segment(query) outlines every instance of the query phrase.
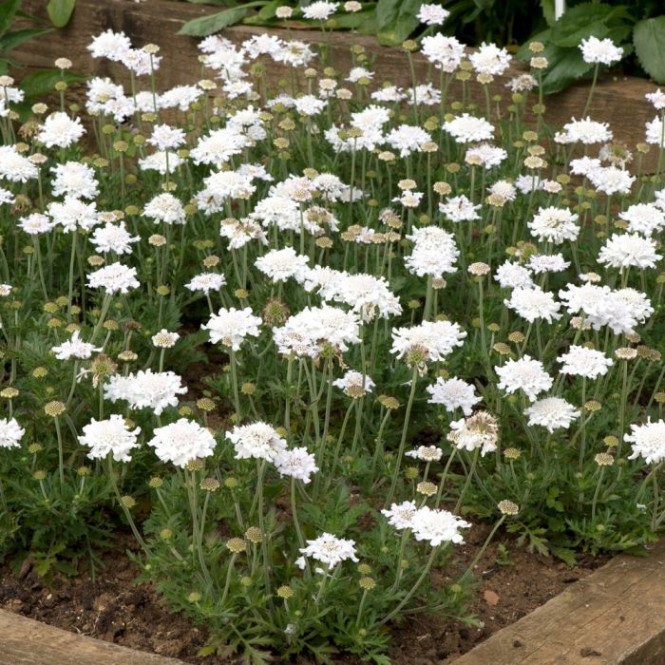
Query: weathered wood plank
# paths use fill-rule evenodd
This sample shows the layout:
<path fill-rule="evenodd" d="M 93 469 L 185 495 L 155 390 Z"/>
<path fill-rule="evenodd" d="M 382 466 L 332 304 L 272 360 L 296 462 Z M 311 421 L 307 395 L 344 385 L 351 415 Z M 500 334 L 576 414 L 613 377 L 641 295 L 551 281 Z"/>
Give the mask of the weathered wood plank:
<path fill-rule="evenodd" d="M 159 73 L 158 82 L 161 89 L 192 82 L 198 77 L 196 39 L 174 34 L 185 21 L 218 11 L 213 7 L 163 0 L 150 0 L 138 4 L 129 0 L 78 0 L 73 19 L 68 27 L 39 38 L 39 43 L 29 41 L 13 52 L 19 62 L 28 69 L 50 67 L 57 57 L 66 56 L 73 60 L 76 70 L 88 74 L 109 75 L 113 72 L 109 63 L 93 60 L 86 49 L 91 37 L 109 28 L 124 31 L 138 47 L 150 42 L 161 45 L 165 61 Z M 590 111 L 595 120 L 609 122 L 616 138 L 633 149 L 636 143 L 644 141 L 645 123 L 654 117 L 655 111 L 644 98 L 644 93 L 655 91 L 655 86 L 647 81 L 632 78 L 617 80 L 605 78 L 597 88 Z M 376 81 L 389 80 L 398 85 L 407 86 L 411 84 L 411 75 L 405 63 L 406 56 L 401 49 L 382 47 L 372 38 L 339 31 L 330 40 L 331 61 L 339 72 L 347 71 L 352 65 L 350 50 L 352 44 L 364 46 L 376 73 Z M 577 84 L 559 94 L 545 98 L 547 122 L 559 128 L 574 116 L 580 117 L 588 94 L 588 84 Z M 222 34 L 237 43 L 257 33 L 275 32 L 284 38 L 287 33 L 283 30 L 234 26 Z M 507 76 L 497 77 L 491 88 L 491 94 L 501 94 L 507 101 L 510 94 L 504 84 L 522 70 L 516 66 L 511 68 Z M 289 30 L 288 38 L 316 42 L 321 40 L 321 32 L 314 30 Z M 45 3 L 41 0 L 24 0 L 25 10 L 40 16 L 45 16 Z M 416 53 L 414 59 L 417 77 L 423 82 L 428 70 L 427 62 Z M 274 81 L 283 76 L 285 69 L 268 62 L 268 74 Z M 460 83 L 454 83 L 451 88 L 451 96 L 460 96 Z"/>
<path fill-rule="evenodd" d="M 502 630 L 464 656 L 455 661 L 456 665 L 620 665 L 662 665 L 665 661 L 665 541 L 661 541 L 647 558 L 620 556 L 588 577 L 578 582 L 543 606 L 514 624 Z"/>
<path fill-rule="evenodd" d="M 5 611 L 0 611 L 0 665 L 184 665 L 183 661 L 134 650 L 66 631 Z"/>

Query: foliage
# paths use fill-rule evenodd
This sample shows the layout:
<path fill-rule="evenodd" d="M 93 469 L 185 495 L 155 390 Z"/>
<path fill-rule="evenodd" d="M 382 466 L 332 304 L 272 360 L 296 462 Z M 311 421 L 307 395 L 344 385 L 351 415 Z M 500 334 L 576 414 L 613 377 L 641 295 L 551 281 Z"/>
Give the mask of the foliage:
<path fill-rule="evenodd" d="M 201 43 L 207 79 L 158 93 L 160 57 L 154 45 L 133 50 L 125 35 L 108 33 L 92 42 L 92 52 L 130 70 L 130 91 L 99 77 L 89 82 L 86 127 L 66 100 L 64 77 L 56 82 L 60 105 L 34 105 L 25 124 L 1 115 L 0 396 L 0 554 L 33 560 L 41 575 L 74 571 L 79 556 L 93 556 L 120 523 L 131 530 L 141 549 L 135 560 L 176 610 L 209 627 L 212 638 L 202 653 L 241 653 L 248 664 L 307 653 L 324 662 L 340 650 L 385 665 L 393 624 L 418 611 L 471 621 L 466 602 L 475 562 L 460 570 L 455 549 L 480 520 L 492 524 L 484 549 L 501 527 L 515 534 L 517 544 L 573 564 L 579 552 L 640 551 L 663 530 L 664 396 L 662 235 L 665 231 L 662 130 L 648 132 L 646 146 L 618 146 L 606 125 L 588 119 L 553 128 L 544 124 L 538 66 L 517 81 L 507 106 L 472 77 L 466 63 L 444 71 L 409 68 L 413 81 L 404 89 L 387 87 L 356 45 L 350 72 L 323 67 L 307 43 L 268 40 L 275 53 L 249 56 L 258 39 L 241 49 L 218 39 Z M 557 27 L 562 50 L 587 33 L 580 18 L 577 28 Z M 656 175 L 645 172 L 644 154 L 650 144 L 658 154 Z M 264 72 L 279 62 L 287 69 L 277 89 Z M 21 97 L 5 79 L 6 100 Z M 491 52 L 491 67 L 508 55 Z"/>

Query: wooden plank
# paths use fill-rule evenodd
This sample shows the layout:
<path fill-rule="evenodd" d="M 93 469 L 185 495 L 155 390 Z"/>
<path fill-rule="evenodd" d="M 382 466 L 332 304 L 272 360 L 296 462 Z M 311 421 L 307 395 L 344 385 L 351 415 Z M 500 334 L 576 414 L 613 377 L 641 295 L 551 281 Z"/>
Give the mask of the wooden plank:
<path fill-rule="evenodd" d="M 660 541 L 647 558 L 619 556 L 591 575 L 578 582 L 543 606 L 514 624 L 503 629 L 468 653 L 455 661 L 456 665 L 598 665 L 662 665 L 665 661 L 665 541 Z"/>
<path fill-rule="evenodd" d="M 110 63 L 92 59 L 86 48 L 92 37 L 109 28 L 126 33 L 138 47 L 150 42 L 160 45 L 165 61 L 158 74 L 159 89 L 195 82 L 198 76 L 196 39 L 175 34 L 181 25 L 188 20 L 219 11 L 214 7 L 164 0 L 150 0 L 138 4 L 130 0 L 78 0 L 73 19 L 68 27 L 39 38 L 39 49 L 30 40 L 11 53 L 27 69 L 51 67 L 57 57 L 66 56 L 73 60 L 75 71 L 103 76 L 120 73 L 118 66 L 114 71 Z M 626 143 L 631 150 L 645 138 L 645 123 L 655 117 L 655 109 L 644 99 L 644 93 L 655 91 L 655 86 L 647 81 L 633 78 L 616 80 L 606 76 L 597 87 L 589 114 L 594 120 L 609 122 L 616 140 Z M 346 72 L 352 65 L 350 47 L 357 44 L 364 47 L 376 74 L 375 84 L 387 79 L 400 86 L 411 86 L 411 75 L 406 64 L 406 54 L 399 48 L 381 47 L 373 38 L 338 31 L 329 40 L 330 60 L 339 72 Z M 574 117 L 580 117 L 588 95 L 588 84 L 576 84 L 559 94 L 545 97 L 546 112 L 545 118 L 552 126 L 560 127 Z M 281 30 L 235 26 L 224 30 L 223 35 L 237 43 L 255 34 L 272 33 L 287 38 L 320 43 L 322 36 L 319 30 Z M 510 94 L 505 85 L 510 78 L 524 71 L 519 64 L 511 67 L 507 75 L 496 78 L 490 88 L 491 95 L 500 94 L 507 104 Z M 25 11 L 46 17 L 44 0 L 23 0 Z M 429 69 L 425 59 L 419 54 L 413 55 L 418 81 L 426 80 Z M 284 76 L 286 69 L 266 60 L 268 75 L 273 82 Z M 450 90 L 451 98 L 461 98 L 461 83 L 453 82 Z M 652 149 L 647 162 L 649 168 L 655 164 L 656 150 Z M 483 93 L 477 90 L 474 98 L 479 105 L 484 105 Z M 470 86 L 471 91 L 480 87 L 475 83 Z"/>
<path fill-rule="evenodd" d="M 0 609 L 0 665 L 184 665 L 184 661 L 138 651 L 62 630 Z"/>

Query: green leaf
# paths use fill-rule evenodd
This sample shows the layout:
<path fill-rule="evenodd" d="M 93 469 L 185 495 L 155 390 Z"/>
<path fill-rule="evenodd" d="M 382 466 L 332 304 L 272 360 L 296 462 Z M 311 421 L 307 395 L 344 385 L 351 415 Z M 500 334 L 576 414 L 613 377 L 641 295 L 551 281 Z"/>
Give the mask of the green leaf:
<path fill-rule="evenodd" d="M 581 52 L 577 48 L 561 49 L 554 47 L 557 52 L 556 58 L 551 55 L 554 50 L 546 49 L 544 54 L 552 64 L 543 77 L 543 90 L 547 95 L 562 90 L 578 79 L 589 73 L 593 70 L 594 65 L 587 63 L 583 60 Z"/>
<path fill-rule="evenodd" d="M 26 97 L 32 97 L 44 95 L 53 92 L 55 84 L 58 80 L 63 80 L 69 84 L 76 82 L 86 81 L 88 77 L 70 72 L 61 73 L 61 71 L 56 69 L 38 71 L 27 75 L 21 82 L 21 87 L 25 93 Z"/>
<path fill-rule="evenodd" d="M 660 16 L 655 18 L 642 20 L 635 25 L 633 36 L 633 42 L 637 56 L 644 70 L 659 84 L 665 83 L 665 16 Z"/>
<path fill-rule="evenodd" d="M 377 37 L 380 44 L 387 45 L 399 45 L 412 34 L 419 24 L 416 16 L 421 4 L 421 0 L 379 0 L 376 7 Z"/>
<path fill-rule="evenodd" d="M 594 36 L 600 39 L 605 38 L 609 30 L 606 24 L 612 9 L 606 5 L 585 3 L 571 8 L 555 23 L 552 29 L 552 41 L 559 47 L 578 47 L 582 39 Z"/>
<path fill-rule="evenodd" d="M 76 0 L 49 0 L 47 7 L 47 12 L 51 21 L 56 28 L 61 28 L 67 25 L 75 8 Z"/>
<path fill-rule="evenodd" d="M 4 35 L 10 27 L 20 6 L 21 0 L 2 0 L 0 3 L 0 36 Z"/>
<path fill-rule="evenodd" d="M 554 0 L 540 0 L 540 3 L 544 18 L 548 26 L 553 26 L 555 22 L 555 4 Z"/>
<path fill-rule="evenodd" d="M 46 33 L 50 32 L 51 28 L 40 29 L 42 28 L 34 28 L 32 29 L 25 29 L 7 33 L 4 36 L 0 37 L 0 52 L 8 51 L 28 40 Z"/>
<path fill-rule="evenodd" d="M 262 6 L 265 4 L 264 0 L 259 0 L 255 2 L 249 2 L 242 6 L 230 8 L 219 13 L 192 20 L 184 24 L 177 34 L 199 37 L 213 34 L 228 26 L 236 24 L 253 12 L 254 7 Z"/>

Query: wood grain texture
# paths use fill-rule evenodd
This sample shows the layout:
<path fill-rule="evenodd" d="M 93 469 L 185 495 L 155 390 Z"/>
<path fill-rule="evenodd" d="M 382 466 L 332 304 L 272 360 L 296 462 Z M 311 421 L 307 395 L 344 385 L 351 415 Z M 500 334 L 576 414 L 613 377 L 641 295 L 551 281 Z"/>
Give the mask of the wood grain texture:
<path fill-rule="evenodd" d="M 201 75 L 196 63 L 199 52 L 196 47 L 197 39 L 175 34 L 183 23 L 191 19 L 219 11 L 214 7 L 164 0 L 150 0 L 138 4 L 130 0 L 78 0 L 71 25 L 24 44 L 12 53 L 27 71 L 37 68 L 51 67 L 57 57 L 66 56 L 73 60 L 75 71 L 102 76 L 122 74 L 117 66 L 115 72 L 108 62 L 92 60 L 86 48 L 92 37 L 109 28 L 125 32 L 136 46 L 153 43 L 160 44 L 164 60 L 157 79 L 161 90 L 177 85 L 194 83 Z M 605 76 L 596 90 L 589 114 L 594 120 L 609 122 L 616 140 L 626 143 L 630 149 L 645 138 L 645 123 L 655 117 L 655 111 L 643 96 L 657 87 L 648 81 L 632 78 L 616 80 Z M 387 80 L 402 86 L 411 85 L 411 77 L 404 52 L 397 48 L 382 47 L 371 37 L 339 32 L 330 37 L 330 61 L 340 73 L 352 67 L 351 45 L 363 45 L 376 73 L 375 82 Z M 560 94 L 545 97 L 546 112 L 545 118 L 553 126 L 560 127 L 572 118 L 581 116 L 588 94 L 588 84 L 575 84 Z M 274 33 L 286 38 L 288 34 L 284 30 L 235 26 L 225 30 L 222 35 L 237 43 L 255 34 Z M 519 64 L 511 67 L 506 76 L 497 77 L 490 87 L 491 93 L 502 95 L 505 104 L 509 102 L 510 94 L 505 85 L 509 79 L 525 70 Z M 316 30 L 290 30 L 287 37 L 313 42 L 321 41 L 321 33 Z M 41 0 L 24 0 L 25 11 L 44 17 L 46 3 Z M 286 69 L 266 60 L 268 75 L 274 82 L 286 76 Z M 424 58 L 415 53 L 414 60 L 417 77 L 422 82 L 429 71 Z M 453 82 L 450 91 L 451 99 L 461 99 L 461 83 Z M 646 166 L 655 166 L 656 150 L 652 148 Z M 484 95 L 477 89 L 473 100 L 484 106 Z M 472 90 L 480 87 L 473 83 Z"/>
<path fill-rule="evenodd" d="M 660 665 L 665 664 L 665 541 L 661 541 L 647 558 L 619 556 L 602 568 L 577 583 L 541 607 L 514 624 L 502 630 L 464 656 L 455 661 L 455 665 Z"/>
<path fill-rule="evenodd" d="M 0 610 L 0 665 L 184 665 L 183 661 L 133 650 L 59 629 L 15 614 Z"/>

